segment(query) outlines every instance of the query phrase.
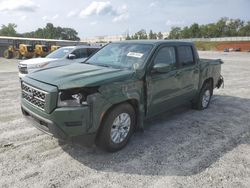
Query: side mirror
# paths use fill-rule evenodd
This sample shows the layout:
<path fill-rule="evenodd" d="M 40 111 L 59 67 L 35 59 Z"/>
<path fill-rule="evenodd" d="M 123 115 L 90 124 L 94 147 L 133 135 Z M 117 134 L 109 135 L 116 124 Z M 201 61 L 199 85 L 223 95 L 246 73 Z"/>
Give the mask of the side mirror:
<path fill-rule="evenodd" d="M 164 73 L 168 72 L 171 68 L 171 64 L 157 63 L 159 64 L 155 64 L 153 67 L 153 69 L 155 72 Z"/>
<path fill-rule="evenodd" d="M 69 54 L 68 57 L 68 59 L 72 59 L 71 60 L 76 58 L 76 55 L 73 54 Z"/>

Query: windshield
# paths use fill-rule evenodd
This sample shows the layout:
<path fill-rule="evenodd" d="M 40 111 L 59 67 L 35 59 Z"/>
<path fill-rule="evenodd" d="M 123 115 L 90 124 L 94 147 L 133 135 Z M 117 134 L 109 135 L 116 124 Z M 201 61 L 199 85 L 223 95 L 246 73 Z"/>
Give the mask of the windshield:
<path fill-rule="evenodd" d="M 72 48 L 61 48 L 59 49 L 58 49 L 46 56 L 48 58 L 61 58 L 65 57 L 68 53 L 72 51 Z"/>
<path fill-rule="evenodd" d="M 94 55 L 85 62 L 85 63 L 102 66 L 125 69 L 136 69 L 145 61 L 149 54 L 153 46 L 149 44 L 144 44 L 118 43 L 114 43 L 106 46 L 100 50 Z"/>

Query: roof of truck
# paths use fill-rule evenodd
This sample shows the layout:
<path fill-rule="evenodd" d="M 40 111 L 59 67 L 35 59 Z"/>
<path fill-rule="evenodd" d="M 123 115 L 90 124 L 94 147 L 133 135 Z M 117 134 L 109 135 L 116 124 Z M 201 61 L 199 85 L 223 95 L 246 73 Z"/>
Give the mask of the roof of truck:
<path fill-rule="evenodd" d="M 99 46 L 95 46 L 83 45 L 79 45 L 75 46 L 65 46 L 60 48 L 70 48 L 74 49 L 72 48 L 77 49 L 82 48 L 95 49 L 99 49 L 100 47 Z"/>
<path fill-rule="evenodd" d="M 127 41 L 113 42 L 116 43 L 130 43 L 145 44 L 159 45 L 162 44 L 171 44 L 169 43 L 174 44 L 194 44 L 191 42 L 184 41 L 172 40 L 125 40 Z"/>

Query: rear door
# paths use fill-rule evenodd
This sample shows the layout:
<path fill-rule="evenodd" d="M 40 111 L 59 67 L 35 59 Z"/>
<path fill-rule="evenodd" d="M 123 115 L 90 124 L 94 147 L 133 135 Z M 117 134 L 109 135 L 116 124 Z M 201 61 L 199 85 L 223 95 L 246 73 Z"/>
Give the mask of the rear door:
<path fill-rule="evenodd" d="M 185 45 L 181 46 L 177 46 L 177 52 L 178 60 L 180 67 L 177 73 L 176 77 L 178 78 L 181 95 L 181 99 L 188 100 L 194 96 L 196 94 L 199 80 L 199 66 L 198 61 L 195 57 L 194 48 L 190 45 Z"/>

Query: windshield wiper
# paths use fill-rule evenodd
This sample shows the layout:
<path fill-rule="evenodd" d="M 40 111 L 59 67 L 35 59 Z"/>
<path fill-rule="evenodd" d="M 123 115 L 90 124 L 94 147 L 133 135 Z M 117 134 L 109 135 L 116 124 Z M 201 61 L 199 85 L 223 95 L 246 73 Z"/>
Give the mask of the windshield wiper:
<path fill-rule="evenodd" d="M 86 62 L 82 62 L 87 64 L 94 65 L 104 67 L 117 69 L 121 69 L 121 67 L 119 66 L 105 64 L 99 63 L 94 63 Z"/>
<path fill-rule="evenodd" d="M 90 65 L 93 65 L 105 67 L 107 67 L 110 68 L 108 67 L 114 68 L 114 66 L 106 64 L 103 64 L 99 63 L 101 64 L 97 63 L 95 63 Z"/>
<path fill-rule="evenodd" d="M 80 63 L 89 64 L 90 64 L 90 63 L 86 61 L 84 61 Z"/>

